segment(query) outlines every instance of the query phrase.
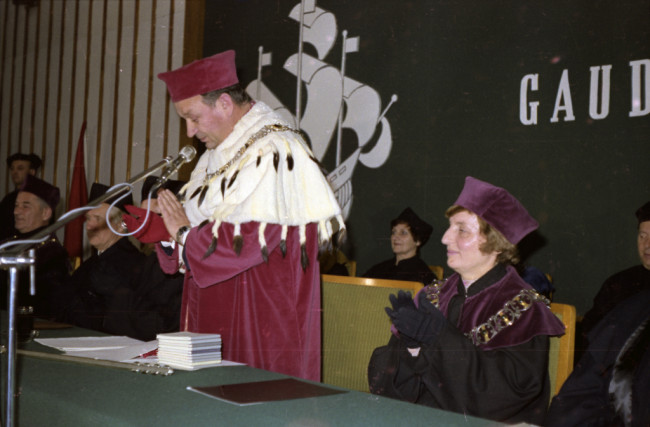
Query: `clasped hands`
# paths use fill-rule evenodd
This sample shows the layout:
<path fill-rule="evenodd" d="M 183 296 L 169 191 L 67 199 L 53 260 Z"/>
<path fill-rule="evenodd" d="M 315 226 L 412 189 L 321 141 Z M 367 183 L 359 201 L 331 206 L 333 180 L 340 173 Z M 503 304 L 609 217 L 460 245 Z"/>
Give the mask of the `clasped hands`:
<path fill-rule="evenodd" d="M 397 295 L 391 294 L 389 297 L 392 307 L 385 307 L 386 312 L 391 319 L 393 324 L 400 334 L 400 337 L 408 348 L 419 347 L 423 344 L 430 344 L 434 342 L 445 319 L 441 312 L 428 301 L 424 292 L 419 293 L 417 308 L 410 293 L 400 290 Z"/>

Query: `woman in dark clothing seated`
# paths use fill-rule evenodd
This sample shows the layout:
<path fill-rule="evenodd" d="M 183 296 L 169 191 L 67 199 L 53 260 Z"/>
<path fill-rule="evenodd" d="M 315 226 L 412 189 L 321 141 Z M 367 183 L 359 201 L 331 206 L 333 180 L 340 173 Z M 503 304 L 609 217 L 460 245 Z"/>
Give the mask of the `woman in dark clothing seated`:
<path fill-rule="evenodd" d="M 427 265 L 419 256 L 419 250 L 428 240 L 432 231 L 432 226 L 420 219 L 411 208 L 407 207 L 399 216 L 391 221 L 391 247 L 395 256 L 370 268 L 362 277 L 397 280 L 418 281 L 429 285 L 436 277 Z"/>

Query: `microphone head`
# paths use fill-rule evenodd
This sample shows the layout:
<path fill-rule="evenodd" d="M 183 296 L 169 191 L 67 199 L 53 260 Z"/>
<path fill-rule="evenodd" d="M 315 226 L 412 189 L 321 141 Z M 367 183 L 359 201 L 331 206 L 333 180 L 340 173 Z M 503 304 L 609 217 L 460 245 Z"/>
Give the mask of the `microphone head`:
<path fill-rule="evenodd" d="M 197 152 L 195 148 L 194 147 L 190 145 L 186 145 L 180 150 L 179 155 L 183 157 L 185 162 L 189 162 L 192 161 L 195 156 Z"/>

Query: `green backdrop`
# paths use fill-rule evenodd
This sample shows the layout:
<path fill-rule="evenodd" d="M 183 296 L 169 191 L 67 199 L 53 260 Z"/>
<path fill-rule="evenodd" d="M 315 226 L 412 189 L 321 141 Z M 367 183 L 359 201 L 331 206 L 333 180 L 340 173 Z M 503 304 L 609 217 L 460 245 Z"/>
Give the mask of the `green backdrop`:
<path fill-rule="evenodd" d="M 421 255 L 430 264 L 445 265 L 445 249 L 439 241 L 446 228 L 445 209 L 453 203 L 468 174 L 506 188 L 522 202 L 540 223 L 540 229 L 521 243 L 525 262 L 553 275 L 556 290 L 555 301 L 574 304 L 582 315 L 606 277 L 637 262 L 635 210 L 650 198 L 650 113 L 632 118 L 632 69 L 629 61 L 650 60 L 650 9 L 645 1 L 529 1 L 319 0 L 315 6 L 335 16 L 338 36 L 326 62 L 341 69 L 342 30 L 359 39 L 359 51 L 346 55 L 345 74 L 377 90 L 385 109 L 394 93 L 399 97 L 386 113 L 392 130 L 392 150 L 384 165 L 374 169 L 358 165 L 352 178 L 353 202 L 348 219 L 349 237 L 343 251 L 357 261 L 360 274 L 379 261 L 390 257 L 389 222 L 408 205 L 434 226 L 434 233 Z M 206 2 L 204 54 L 209 55 L 231 48 L 236 50 L 239 76 L 245 85 L 257 78 L 258 46 L 273 54 L 273 63 L 262 70 L 263 81 L 291 111 L 296 105 L 296 77 L 283 68 L 284 60 L 298 51 L 299 24 L 287 15 L 300 2 L 284 0 L 222 0 Z M 610 65 L 609 112 L 605 118 L 590 118 L 590 67 Z M 520 119 L 520 101 L 522 78 L 537 73 L 538 91 L 528 91 L 528 102 L 539 101 L 537 125 L 524 125 Z M 641 110 L 647 109 L 650 66 L 642 69 Z M 343 154 L 352 152 L 357 146 L 354 133 L 343 129 Z M 564 71 L 568 78 L 556 122 L 551 123 Z M 334 165 L 334 155 L 328 151 L 322 163 L 330 171 Z M 568 92 L 575 119 L 565 121 Z M 315 48 L 306 44 L 303 52 L 315 55 Z"/>

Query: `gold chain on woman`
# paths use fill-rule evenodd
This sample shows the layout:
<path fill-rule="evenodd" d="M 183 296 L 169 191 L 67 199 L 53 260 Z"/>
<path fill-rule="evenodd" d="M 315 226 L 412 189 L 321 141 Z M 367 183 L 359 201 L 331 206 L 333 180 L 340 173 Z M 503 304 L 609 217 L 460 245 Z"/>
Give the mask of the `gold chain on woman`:
<path fill-rule="evenodd" d="M 464 335 L 472 341 L 475 346 L 486 344 L 505 328 L 512 325 L 521 315 L 531 307 L 533 303 L 539 301 L 544 302 L 547 306 L 551 303 L 547 298 L 530 289 L 524 289 L 511 299 L 504 304 L 503 308 L 493 315 L 485 322 L 473 328 Z M 436 280 L 424 289 L 427 299 L 437 308 L 439 308 L 439 296 L 441 289 L 445 282 Z"/>
<path fill-rule="evenodd" d="M 475 327 L 465 334 L 476 346 L 485 344 L 495 337 L 501 331 L 507 327 L 512 325 L 520 316 L 532 306 L 534 302 L 540 301 L 549 306 L 550 302 L 547 298 L 530 289 L 525 289 L 504 304 L 503 308 L 493 315 L 485 322 Z"/>

